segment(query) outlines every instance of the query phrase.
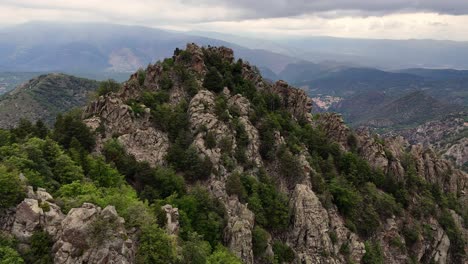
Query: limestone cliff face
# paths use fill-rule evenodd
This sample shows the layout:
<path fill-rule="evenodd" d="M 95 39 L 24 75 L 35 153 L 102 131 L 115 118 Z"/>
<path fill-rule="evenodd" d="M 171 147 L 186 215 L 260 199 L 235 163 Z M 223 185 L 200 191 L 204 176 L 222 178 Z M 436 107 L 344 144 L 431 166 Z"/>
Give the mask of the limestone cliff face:
<path fill-rule="evenodd" d="M 81 207 L 71 209 L 67 215 L 63 214 L 60 207 L 53 202 L 53 197 L 40 187 L 36 192 L 30 186 L 27 197 L 9 214 L 7 219 L 2 219 L 2 230 L 11 233 L 19 242 L 19 249 L 25 251 L 29 248 L 30 240 L 34 232 L 45 231 L 51 236 L 54 242 L 52 250 L 54 257 L 54 263 L 61 264 L 84 263 L 134 263 L 135 249 L 135 243 L 130 239 L 131 235 L 125 228 L 123 218 L 119 217 L 113 205 L 103 209 L 90 203 L 84 203 Z M 94 235 L 99 221 L 104 221 L 111 224 L 112 229 L 100 230 L 99 236 Z"/>
<path fill-rule="evenodd" d="M 134 111 L 128 102 L 139 97 L 144 91 L 155 92 L 164 91 L 168 93 L 168 104 L 175 105 L 181 102 L 187 102 L 188 121 L 192 138 L 191 145 L 202 158 L 207 158 L 214 168 L 202 183 L 226 207 L 226 225 L 223 236 L 225 245 L 245 263 L 263 263 L 253 255 L 253 232 L 255 224 L 255 215 L 245 201 L 241 202 L 237 195 L 229 195 L 226 189 L 226 180 L 236 172 L 254 172 L 261 167 L 267 169 L 274 177 L 278 186 L 288 196 L 291 219 L 286 230 L 269 234 L 269 252 L 273 240 L 281 241 L 291 247 L 295 257 L 294 263 L 359 263 L 366 252 L 364 242 L 370 238 L 361 237 L 346 225 L 346 219 L 338 212 L 337 207 L 323 204 L 316 193 L 311 179 L 315 171 L 309 163 L 310 157 L 305 146 L 300 145 L 303 150 L 290 154 L 298 160 L 301 170 L 297 179 L 286 178 L 278 168 L 279 159 L 267 160 L 261 155 L 261 122 L 255 122 L 255 102 L 224 87 L 218 94 L 202 87 L 208 69 L 206 55 L 214 55 L 223 63 L 231 66 L 235 63 L 232 50 L 222 47 L 202 48 L 190 43 L 184 52 L 174 55 L 173 62 L 195 76 L 194 80 L 189 84 L 173 71 L 166 71 L 163 64 L 149 65 L 145 72 L 147 77 L 140 84 L 138 74 L 134 74 L 119 92 L 101 97 L 86 108 L 83 115 L 84 121 L 99 134 L 99 142 L 96 151 L 100 151 L 104 142 L 113 137 L 118 139 L 130 154 L 134 155 L 138 161 L 147 161 L 153 166 L 166 164 L 165 157 L 171 144 L 168 134 L 155 126 L 148 106 L 140 105 L 141 112 Z M 255 68 L 247 63 L 241 63 L 242 78 L 253 84 L 257 91 L 267 91 L 278 95 L 282 107 L 297 121 L 306 123 L 324 132 L 330 141 L 337 143 L 343 151 L 354 151 L 374 168 L 398 182 L 405 180 L 407 172 L 405 161 L 409 157 L 415 161 L 417 174 L 431 183 L 438 184 L 444 191 L 456 193 L 465 201 L 467 174 L 455 169 L 446 161 L 421 146 L 411 146 L 401 138 L 389 138 L 385 140 L 372 136 L 366 131 L 353 131 L 345 125 L 343 119 L 337 114 L 323 114 L 316 118 L 311 115 L 311 99 L 307 97 L 304 91 L 294 88 L 282 81 L 273 84 L 263 80 Z M 433 239 L 418 237 L 418 242 L 411 246 L 411 252 L 395 247 L 395 241 L 405 241 L 403 232 L 405 225 L 414 220 L 409 211 L 404 211 L 401 215 L 380 219 L 381 227 L 372 239 L 380 241 L 384 253 L 385 263 L 408 263 L 412 257 L 421 262 L 450 263 L 450 240 L 438 221 L 433 218 L 426 219 L 423 224 L 433 231 Z M 78 234 L 83 231 L 68 228 L 86 224 L 82 220 L 70 221 L 65 219 L 76 219 L 75 215 L 114 215 L 110 209 L 100 210 L 88 204 L 81 208 L 70 212 L 66 217 L 57 213 L 61 218 L 57 233 L 74 232 Z M 114 241 L 122 242 L 126 250 L 116 251 L 114 242 L 108 245 L 110 256 L 131 261 L 133 245 L 113 236 Z M 62 257 L 68 254 L 67 248 L 80 246 L 59 237 L 54 248 Z M 238 151 L 241 144 L 236 126 L 243 127 L 246 144 L 242 150 L 246 161 L 239 161 L 234 153 Z M 287 144 L 287 133 L 275 131 L 273 137 L 275 147 Z M 168 234 L 177 235 L 178 222 L 170 220 L 168 224 Z M 222 96 L 228 110 L 223 113 L 218 112 L 218 100 Z M 169 219 L 176 219 L 176 213 L 172 207 L 164 207 Z M 165 77 L 171 80 L 171 89 L 163 88 L 161 82 Z M 466 233 L 463 223 L 459 220 L 459 229 Z M 220 145 L 227 143 L 229 151 Z M 194 90 L 187 89 L 188 85 L 195 86 Z M 461 217 L 454 212 L 456 219 Z"/>
<path fill-rule="evenodd" d="M 293 212 L 292 227 L 288 237 L 289 244 L 293 246 L 298 254 L 297 263 L 347 263 L 347 260 L 340 253 L 340 249 L 345 243 L 348 244 L 350 251 L 350 260 L 357 262 L 360 261 L 365 252 L 364 245 L 362 241 L 345 227 L 341 217 L 338 216 L 334 210 L 327 211 L 322 205 L 318 198 L 308 185 L 297 184 L 293 192 L 290 202 L 290 206 Z M 331 241 L 332 234 L 336 237 L 336 241 Z"/>

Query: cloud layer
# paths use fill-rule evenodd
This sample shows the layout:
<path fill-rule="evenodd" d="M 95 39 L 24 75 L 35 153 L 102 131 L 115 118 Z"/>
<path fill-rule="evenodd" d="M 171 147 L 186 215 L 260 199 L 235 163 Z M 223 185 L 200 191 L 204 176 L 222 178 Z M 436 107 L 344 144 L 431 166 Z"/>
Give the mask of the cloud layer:
<path fill-rule="evenodd" d="M 342 37 L 380 38 L 424 38 L 468 40 L 468 0 L 291 0 L 156 0 L 117 0 L 109 1 L 87 0 L 66 1 L 60 0 L 0 0 L 0 25 L 14 24 L 37 20 L 82 22 L 87 21 L 141 25 L 182 30 L 211 30 L 235 34 L 260 36 L 265 37 L 326 35 Z"/>

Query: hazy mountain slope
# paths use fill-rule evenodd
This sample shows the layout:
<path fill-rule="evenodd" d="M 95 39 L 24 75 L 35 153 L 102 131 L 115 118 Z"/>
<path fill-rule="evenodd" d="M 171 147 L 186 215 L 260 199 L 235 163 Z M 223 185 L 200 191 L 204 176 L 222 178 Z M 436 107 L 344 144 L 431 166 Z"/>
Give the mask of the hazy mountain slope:
<path fill-rule="evenodd" d="M 52 124 L 57 114 L 85 104 L 91 92 L 97 90 L 98 82 L 63 74 L 58 74 L 54 73 L 40 76 L 29 81 L 19 86 L 10 92 L 0 97 L 0 128 L 7 128 L 16 125 L 21 118 L 25 118 L 34 121 L 41 119 L 48 124 Z"/>
<path fill-rule="evenodd" d="M 399 126 L 409 126 L 423 123 L 429 120 L 439 118 L 445 115 L 462 110 L 463 107 L 455 105 L 444 104 L 432 97 L 421 91 L 417 91 L 408 94 L 381 106 L 357 118 L 358 119 L 353 121 L 358 124 L 365 124 L 370 126 L 379 127 L 395 128 Z"/>
<path fill-rule="evenodd" d="M 40 75 L 42 73 L 28 72 L 0 72 L 0 95 L 1 95 L 13 89 L 20 84 L 27 81 L 36 76 Z"/>
<path fill-rule="evenodd" d="M 468 42 L 445 41 L 433 40 L 396 40 L 374 39 L 358 39 L 325 37 L 309 37 L 305 38 L 284 38 L 275 42 L 291 47 L 293 49 L 303 51 L 296 56 L 311 61 L 333 60 L 343 62 L 356 63 L 364 66 L 391 69 L 416 68 L 443 68 L 468 69 L 468 62 L 464 59 L 468 57 Z"/>
<path fill-rule="evenodd" d="M 258 49 L 254 50 L 216 39 L 190 35 L 178 32 L 173 32 L 147 27 L 94 23 L 69 24 L 57 24 L 36 22 L 0 29 L 0 67 L 5 67 L 11 70 L 24 71 L 57 71 L 74 73 L 98 73 L 104 71 L 126 72 L 134 71 L 139 67 L 143 67 L 160 59 L 171 56 L 175 47 L 184 47 L 186 43 L 194 42 L 200 45 L 223 45 L 235 49 L 238 55 L 256 65 L 270 68 L 278 72 L 288 64 L 298 60 L 289 56 Z"/>

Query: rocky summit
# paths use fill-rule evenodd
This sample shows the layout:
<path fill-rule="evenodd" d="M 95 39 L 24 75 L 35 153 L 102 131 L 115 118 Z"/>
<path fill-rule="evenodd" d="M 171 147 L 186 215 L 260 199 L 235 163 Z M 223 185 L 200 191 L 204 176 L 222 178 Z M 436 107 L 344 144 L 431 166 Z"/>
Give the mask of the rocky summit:
<path fill-rule="evenodd" d="M 176 49 L 172 58 L 165 59 L 138 71 L 118 90 L 104 93 L 86 106 L 76 122 L 83 122 L 93 139 L 92 145 L 75 134 L 74 140 L 61 136 L 58 124 L 53 133 L 65 156 L 69 154 L 81 171 L 81 178 L 74 178 L 53 167 L 50 177 L 56 181 L 47 187 L 58 197 L 56 202 L 44 189 L 28 189 L 27 196 L 21 203 L 4 210 L 0 219 L 1 229 L 18 240 L 20 253 L 34 247 L 31 239 L 37 231 L 46 232 L 51 238 L 53 263 L 379 263 L 467 263 L 468 220 L 467 203 L 468 175 L 423 145 L 412 145 L 402 137 L 381 138 L 364 129 L 354 130 L 347 127 L 339 114 L 315 114 L 311 112 L 312 102 L 305 92 L 282 81 L 272 82 L 263 79 L 256 67 L 235 57 L 232 50 L 224 47 L 201 47 L 189 43 L 185 50 Z M 23 172 L 28 184 L 41 185 L 37 179 L 33 182 L 33 170 L 24 171 L 22 166 L 14 172 Z M 132 191 L 132 204 L 117 198 Z M 36 143 L 25 143 L 18 148 L 40 145 L 38 138 Z M 125 179 L 116 185 L 117 174 Z"/>

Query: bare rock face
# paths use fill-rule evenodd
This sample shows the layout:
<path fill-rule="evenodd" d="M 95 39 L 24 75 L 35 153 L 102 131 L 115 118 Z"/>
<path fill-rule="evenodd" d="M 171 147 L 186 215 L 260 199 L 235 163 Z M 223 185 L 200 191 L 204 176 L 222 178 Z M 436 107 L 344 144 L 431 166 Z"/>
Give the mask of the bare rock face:
<path fill-rule="evenodd" d="M 178 235 L 179 229 L 180 228 L 179 221 L 179 213 L 178 208 L 175 208 L 168 204 L 167 204 L 163 206 L 162 205 L 162 210 L 166 213 L 166 217 L 167 221 L 166 226 L 166 230 L 169 235 Z"/>
<path fill-rule="evenodd" d="M 40 187 L 37 192 L 33 191 L 32 187 L 28 187 L 28 197 L 17 206 L 15 212 L 15 219 L 10 230 L 11 234 L 17 238 L 20 243 L 27 247 L 27 245 L 34 232 L 43 229 L 53 236 L 56 235 L 60 227 L 61 222 L 64 217 L 60 209 L 56 204 L 52 203 L 52 196 Z"/>
<path fill-rule="evenodd" d="M 468 164 L 468 137 L 467 139 L 466 137 L 461 139 L 456 143 L 451 146 L 443 153 L 443 157 L 447 159 L 448 160 L 453 159 L 455 164 L 460 167 L 464 166 L 464 164 Z"/>
<path fill-rule="evenodd" d="M 416 163 L 416 167 L 418 174 L 429 182 L 439 185 L 443 190 L 455 193 L 459 193 L 464 196 L 467 194 L 468 174 L 462 171 L 454 169 L 448 161 L 438 158 L 436 154 L 430 149 L 425 148 L 421 145 L 413 145 L 411 149 L 411 153 Z"/>
<path fill-rule="evenodd" d="M 375 139 L 367 133 L 363 132 L 358 134 L 359 147 L 359 151 L 360 155 L 368 161 L 371 166 L 376 169 L 380 169 L 385 172 L 388 170 L 389 162 L 388 158 L 382 145 L 377 143 Z"/>
<path fill-rule="evenodd" d="M 212 164 L 220 164 L 221 153 L 221 149 L 217 146 L 213 148 L 208 148 L 205 140 L 206 134 L 208 131 L 214 135 L 217 142 L 223 138 L 227 138 L 235 145 L 235 138 L 231 130 L 224 122 L 220 121 L 214 113 L 214 106 L 215 106 L 213 93 L 207 90 L 202 90 L 193 97 L 189 105 L 189 112 L 191 129 L 195 138 L 193 144 L 198 150 L 198 151 L 211 160 Z"/>
<path fill-rule="evenodd" d="M 281 98 L 283 104 L 288 111 L 298 120 L 304 118 L 311 120 L 312 99 L 307 96 L 304 90 L 295 88 L 289 85 L 285 82 L 280 80 L 275 83 L 271 88 L 271 92 L 278 94 Z"/>
<path fill-rule="evenodd" d="M 108 206 L 103 209 L 92 204 L 86 203 L 81 207 L 72 209 L 61 223 L 62 229 L 58 236 L 53 248 L 55 254 L 54 263 L 133 263 L 134 254 L 133 241 L 129 238 L 124 226 L 124 222 L 123 218 L 119 217 L 113 206 Z"/>
<path fill-rule="evenodd" d="M 225 236 L 227 244 L 230 250 L 241 259 L 242 259 L 244 264 L 245 263 L 249 264 L 253 263 L 252 238 L 252 232 L 254 225 L 254 214 L 248 209 L 246 205 L 239 202 L 237 198 L 229 199 L 226 206 L 228 215 L 228 221 L 227 225 L 225 229 Z"/>
<path fill-rule="evenodd" d="M 138 129 L 130 134 L 125 134 L 119 137 L 118 136 L 118 141 L 124 146 L 128 153 L 134 156 L 137 161 L 141 162 L 146 161 L 152 165 L 163 165 L 165 161 L 165 156 L 167 153 L 169 146 L 169 140 L 166 134 L 151 127 L 144 130 Z"/>
<path fill-rule="evenodd" d="M 308 185 L 297 184 L 290 201 L 290 208 L 292 208 L 292 229 L 288 237 L 288 244 L 294 248 L 298 256 L 297 263 L 346 263 L 345 258 L 339 252 L 343 243 L 347 243 L 350 250 L 350 256 L 353 261 L 359 262 L 365 252 L 364 245 L 355 234 L 351 233 L 344 225 L 341 218 L 335 213 L 329 214 L 326 209 L 322 206 L 318 198 Z M 337 240 L 333 242 L 331 238 L 332 231 L 335 235 Z"/>
<path fill-rule="evenodd" d="M 20 249 L 28 250 L 30 239 L 34 233 L 41 230 L 45 231 L 52 237 L 54 244 L 52 251 L 54 255 L 54 263 L 64 264 L 79 263 L 134 263 L 135 246 L 132 240 L 128 238 L 129 234 L 125 230 L 123 218 L 119 217 L 114 207 L 110 205 L 103 209 L 91 204 L 85 203 L 81 208 L 74 208 L 65 216 L 61 211 L 60 207 L 53 203 L 53 197 L 43 189 L 39 188 L 37 191 L 33 191 L 32 187 L 28 187 L 28 197 L 16 207 L 13 222 L 9 228 L 3 229 L 10 233 L 18 240 Z"/>
<path fill-rule="evenodd" d="M 86 108 L 83 114 L 84 122 L 91 130 L 101 133 L 97 138 L 96 152 L 100 152 L 105 141 L 118 135 L 118 141 L 125 147 L 127 152 L 135 157 L 139 161 L 147 161 L 151 166 L 161 165 L 165 162 L 164 158 L 169 147 L 169 140 L 167 134 L 155 129 L 151 126 L 150 111 L 147 107 L 141 116 L 136 117 L 130 106 L 126 105 L 119 96 L 112 94 L 104 96 L 93 102 Z M 122 89 L 121 94 L 125 94 L 133 85 L 126 83 Z M 136 94 L 130 94 L 132 97 Z"/>
<path fill-rule="evenodd" d="M 314 123 L 322 128 L 329 138 L 337 143 L 344 149 L 349 149 L 347 141 L 350 130 L 346 125 L 341 115 L 334 113 L 324 113 L 319 116 L 318 120 Z"/>

